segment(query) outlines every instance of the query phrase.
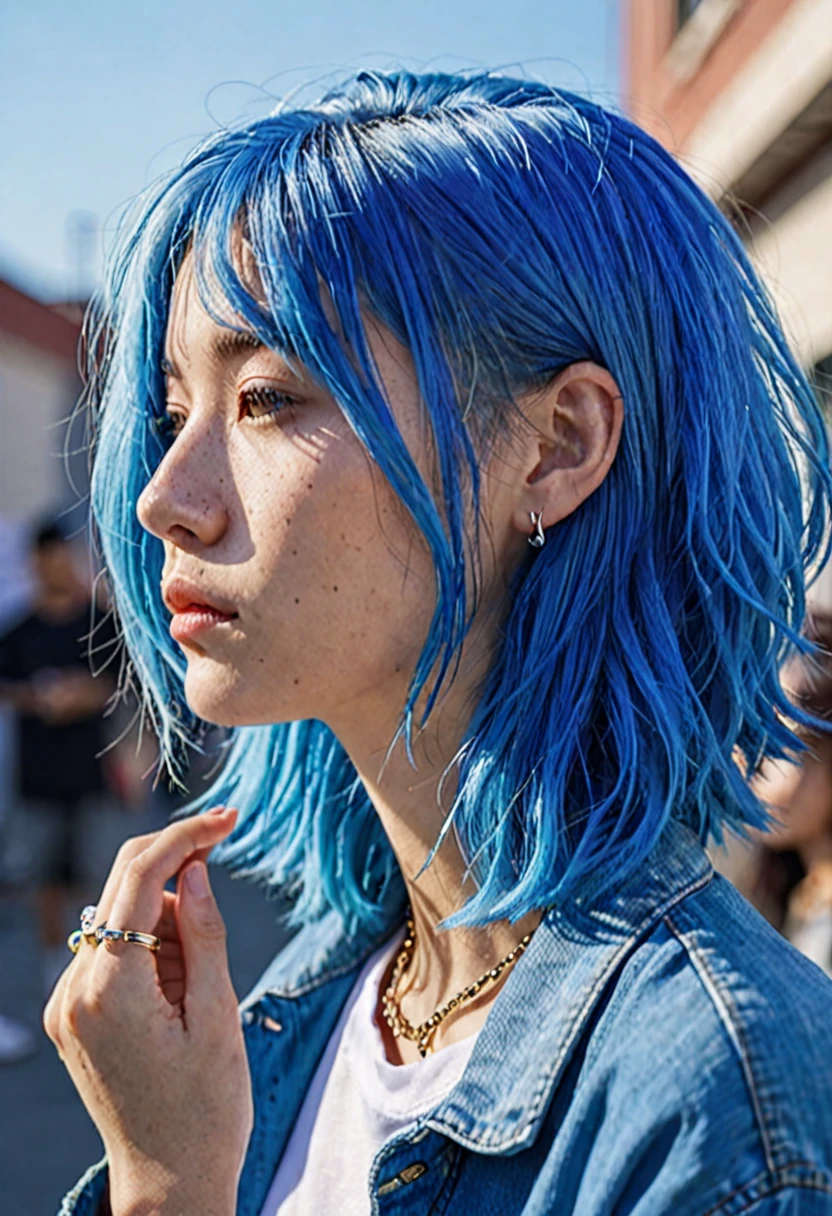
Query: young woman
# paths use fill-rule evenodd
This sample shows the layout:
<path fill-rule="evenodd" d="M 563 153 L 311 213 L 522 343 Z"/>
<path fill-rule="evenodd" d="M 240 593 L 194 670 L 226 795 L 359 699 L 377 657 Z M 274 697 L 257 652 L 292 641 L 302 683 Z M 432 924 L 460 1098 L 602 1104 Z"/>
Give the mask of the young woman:
<path fill-rule="evenodd" d="M 826 977 L 774 932 L 710 867 L 702 842 L 766 818 L 746 779 L 764 760 L 800 749 L 778 670 L 803 621 L 805 570 L 824 556 L 831 500 L 826 441 L 817 408 L 735 234 L 667 153 L 628 120 L 543 84 L 506 77 L 361 73 L 316 101 L 215 136 L 137 207 L 115 254 L 89 348 L 96 433 L 93 496 L 96 519 L 135 679 L 172 763 L 207 720 L 234 728 L 224 766 L 200 811 L 122 849 L 45 1014 L 45 1024 L 101 1134 L 107 1154 L 64 1200 L 64 1213 L 323 1214 L 832 1213 L 832 989 Z M 297 933 L 238 1011 L 204 862 L 207 855 L 290 893 Z"/>

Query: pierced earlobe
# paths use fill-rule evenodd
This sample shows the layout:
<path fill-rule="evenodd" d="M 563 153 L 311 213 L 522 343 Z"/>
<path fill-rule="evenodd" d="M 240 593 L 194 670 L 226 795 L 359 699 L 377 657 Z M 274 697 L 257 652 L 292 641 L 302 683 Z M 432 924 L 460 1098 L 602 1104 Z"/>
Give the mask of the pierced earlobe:
<path fill-rule="evenodd" d="M 545 534 L 542 527 L 541 520 L 543 512 L 542 509 L 538 512 L 528 512 L 535 530 L 533 534 L 527 538 L 530 546 L 537 549 L 542 548 L 545 543 Z"/>

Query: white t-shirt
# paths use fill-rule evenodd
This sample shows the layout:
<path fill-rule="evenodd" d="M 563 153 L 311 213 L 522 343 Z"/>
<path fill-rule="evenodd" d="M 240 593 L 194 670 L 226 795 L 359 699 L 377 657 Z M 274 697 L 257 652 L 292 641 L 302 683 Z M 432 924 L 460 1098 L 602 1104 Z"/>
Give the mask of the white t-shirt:
<path fill-rule="evenodd" d="M 373 1159 L 384 1143 L 435 1107 L 460 1079 L 475 1043 L 475 1034 L 410 1064 L 394 1065 L 387 1060 L 381 1034 L 375 1018 L 380 982 L 387 966 L 403 939 L 400 933 L 368 960 L 358 977 L 317 1068 L 261 1212 L 261 1216 L 363 1216 L 371 1211 L 368 1182 Z"/>

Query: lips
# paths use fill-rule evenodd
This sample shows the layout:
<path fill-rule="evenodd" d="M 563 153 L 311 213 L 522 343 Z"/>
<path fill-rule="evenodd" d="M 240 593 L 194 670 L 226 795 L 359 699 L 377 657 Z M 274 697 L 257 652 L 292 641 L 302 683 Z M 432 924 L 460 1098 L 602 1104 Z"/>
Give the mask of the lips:
<path fill-rule="evenodd" d="M 239 614 L 228 602 L 208 594 L 196 585 L 180 577 L 175 577 L 163 585 L 163 598 L 167 607 L 174 615 L 186 613 L 206 613 L 229 619 L 235 619 Z"/>
<path fill-rule="evenodd" d="M 198 653 L 205 653 L 203 647 L 210 644 L 210 638 L 213 632 L 237 618 L 238 613 L 228 602 L 207 593 L 197 585 L 181 577 L 175 577 L 163 585 L 163 599 L 172 614 L 169 629 L 172 638 L 183 646 L 195 647 Z"/>

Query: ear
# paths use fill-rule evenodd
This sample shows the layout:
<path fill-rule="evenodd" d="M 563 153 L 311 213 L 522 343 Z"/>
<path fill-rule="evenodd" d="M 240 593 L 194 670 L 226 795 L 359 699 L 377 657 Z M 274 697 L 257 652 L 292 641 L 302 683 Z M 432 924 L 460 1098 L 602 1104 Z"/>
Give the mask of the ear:
<path fill-rule="evenodd" d="M 543 389 L 520 400 L 520 405 L 529 425 L 519 440 L 520 478 L 515 484 L 516 496 L 512 522 L 520 532 L 530 535 L 533 530 L 529 514 L 542 512 L 541 522 L 544 529 L 557 523 L 577 509 L 601 484 L 609 471 L 618 449 L 623 421 L 623 401 L 615 380 L 606 369 L 589 361 L 572 364 L 560 373 Z"/>

